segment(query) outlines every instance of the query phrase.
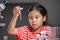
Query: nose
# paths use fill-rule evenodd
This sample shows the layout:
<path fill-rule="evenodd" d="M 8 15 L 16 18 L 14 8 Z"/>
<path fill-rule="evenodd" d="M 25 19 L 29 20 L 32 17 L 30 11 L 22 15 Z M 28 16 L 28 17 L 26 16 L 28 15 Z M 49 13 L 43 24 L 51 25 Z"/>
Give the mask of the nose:
<path fill-rule="evenodd" d="M 34 17 L 32 20 L 32 23 L 35 23 L 36 21 L 36 19 Z"/>

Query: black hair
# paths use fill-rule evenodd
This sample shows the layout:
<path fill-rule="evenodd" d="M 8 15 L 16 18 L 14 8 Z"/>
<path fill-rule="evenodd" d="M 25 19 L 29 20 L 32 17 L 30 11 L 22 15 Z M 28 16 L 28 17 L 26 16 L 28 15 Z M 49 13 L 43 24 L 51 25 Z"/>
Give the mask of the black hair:
<path fill-rule="evenodd" d="M 46 16 L 46 21 L 42 23 L 44 24 L 42 25 L 47 25 L 47 21 L 48 17 L 47 15 L 47 11 L 43 5 L 36 3 L 38 4 L 34 4 L 30 6 L 28 12 L 29 12 L 35 9 L 39 11 L 42 15 L 43 17 Z"/>

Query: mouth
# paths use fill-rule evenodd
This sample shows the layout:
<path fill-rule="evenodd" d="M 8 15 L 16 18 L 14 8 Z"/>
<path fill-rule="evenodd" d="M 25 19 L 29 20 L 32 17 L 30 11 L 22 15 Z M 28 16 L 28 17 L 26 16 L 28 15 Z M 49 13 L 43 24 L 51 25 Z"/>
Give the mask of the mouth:
<path fill-rule="evenodd" d="M 36 26 L 36 24 L 32 24 L 32 26 Z"/>

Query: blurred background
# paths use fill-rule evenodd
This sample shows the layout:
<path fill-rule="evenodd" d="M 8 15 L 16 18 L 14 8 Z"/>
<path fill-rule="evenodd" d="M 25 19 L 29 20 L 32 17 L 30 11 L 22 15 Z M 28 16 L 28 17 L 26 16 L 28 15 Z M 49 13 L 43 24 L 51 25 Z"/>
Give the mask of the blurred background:
<path fill-rule="evenodd" d="M 7 36 L 8 40 L 15 40 L 15 36 L 11 35 L 8 34 L 7 31 L 8 26 L 11 20 L 13 14 L 12 13 L 13 8 L 18 5 L 19 5 L 24 8 L 22 11 L 22 20 L 20 20 L 20 16 L 17 21 L 16 26 L 17 27 L 25 25 L 29 25 L 28 19 L 27 15 L 28 17 L 28 10 L 29 6 L 36 3 L 40 3 L 40 4 L 44 5 L 48 12 L 48 24 L 49 24 L 54 28 L 52 28 L 55 32 L 57 36 L 55 37 L 60 37 L 60 33 L 59 35 L 60 31 L 59 32 L 60 28 L 60 0 L 7 0 L 8 2 L 8 3 L 4 5 L 6 6 L 5 9 L 1 12 L 0 13 L 1 13 L 0 16 L 1 14 L 3 18 L 0 17 L 0 40 L 4 40 L 5 36 L 6 38 Z M 3 1 L 5 0 L 0 0 L 0 5 Z M 4 26 L 1 26 L 3 22 Z"/>

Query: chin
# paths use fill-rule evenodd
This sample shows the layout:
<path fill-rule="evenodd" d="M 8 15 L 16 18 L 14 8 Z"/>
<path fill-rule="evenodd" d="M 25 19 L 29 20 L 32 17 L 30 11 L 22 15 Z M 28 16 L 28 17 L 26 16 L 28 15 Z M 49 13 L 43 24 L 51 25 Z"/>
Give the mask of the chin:
<path fill-rule="evenodd" d="M 31 27 L 34 29 L 38 29 L 40 27 Z"/>
<path fill-rule="evenodd" d="M 41 27 L 36 26 L 32 26 L 32 28 L 36 30 L 40 28 Z"/>

